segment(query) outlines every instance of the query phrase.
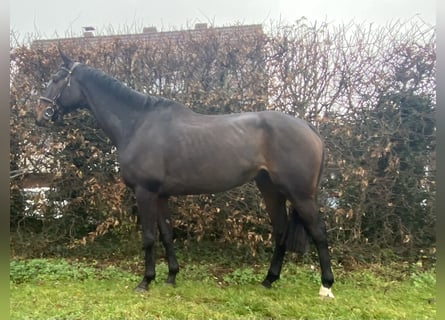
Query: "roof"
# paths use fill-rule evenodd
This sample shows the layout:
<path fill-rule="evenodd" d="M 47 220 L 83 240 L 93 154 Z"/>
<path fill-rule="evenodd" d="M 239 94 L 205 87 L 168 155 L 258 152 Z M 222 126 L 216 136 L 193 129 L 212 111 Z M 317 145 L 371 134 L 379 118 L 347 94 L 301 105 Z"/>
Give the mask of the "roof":
<path fill-rule="evenodd" d="M 99 36 L 95 36 L 92 30 L 85 31 L 83 36 L 77 37 L 52 39 L 38 40 L 33 41 L 31 47 L 44 49 L 58 44 L 63 45 L 69 44 L 84 45 L 89 45 L 99 43 L 117 41 L 121 41 L 125 42 L 136 41 L 154 42 L 167 39 L 180 39 L 187 35 L 194 37 L 206 34 L 210 32 L 214 32 L 223 37 L 226 37 L 235 34 L 253 35 L 264 34 L 262 28 L 262 24 L 245 25 L 222 27 L 207 27 L 207 24 L 200 23 L 195 25 L 194 29 L 175 31 L 162 31 L 158 32 L 155 27 L 150 27 L 144 28 L 142 33 L 134 34 L 109 35 Z"/>

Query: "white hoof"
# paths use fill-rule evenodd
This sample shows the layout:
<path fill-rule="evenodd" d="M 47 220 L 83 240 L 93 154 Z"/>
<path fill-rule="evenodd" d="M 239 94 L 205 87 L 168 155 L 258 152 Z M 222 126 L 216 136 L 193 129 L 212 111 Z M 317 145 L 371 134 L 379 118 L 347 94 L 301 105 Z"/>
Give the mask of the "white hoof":
<path fill-rule="evenodd" d="M 323 298 L 335 298 L 333 292 L 332 294 L 331 288 L 327 288 L 322 285 L 320 288 L 319 292 L 319 296 Z"/>

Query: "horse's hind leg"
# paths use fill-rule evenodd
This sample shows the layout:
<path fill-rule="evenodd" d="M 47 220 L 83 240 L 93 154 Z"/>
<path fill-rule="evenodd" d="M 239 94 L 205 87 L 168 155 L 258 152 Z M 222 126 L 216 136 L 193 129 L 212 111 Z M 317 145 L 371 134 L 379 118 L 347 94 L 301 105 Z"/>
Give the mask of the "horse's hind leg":
<path fill-rule="evenodd" d="M 317 209 L 314 199 L 308 198 L 303 200 L 293 197 L 292 199 L 292 203 L 298 213 L 299 217 L 315 244 L 318 252 L 321 271 L 321 278 L 322 286 L 320 290 L 320 295 L 333 298 L 334 296 L 330 289 L 334 281 L 333 274 L 331 268 L 330 256 L 328 246 L 326 227 L 324 222 Z"/>
<path fill-rule="evenodd" d="M 175 283 L 176 275 L 179 271 L 179 267 L 173 245 L 173 229 L 172 224 L 168 210 L 168 198 L 160 197 L 158 204 L 159 213 L 158 226 L 161 240 L 164 246 L 166 253 L 168 264 L 169 273 L 166 282 L 168 284 L 174 285 Z"/>
<path fill-rule="evenodd" d="M 275 247 L 268 272 L 262 284 L 265 288 L 270 288 L 273 282 L 279 279 L 284 258 L 286 250 L 286 234 L 287 224 L 286 201 L 285 197 L 276 187 L 271 181 L 269 176 L 266 172 L 262 172 L 256 179 L 257 186 L 262 194 L 266 205 L 266 209 L 271 219 L 275 243 Z"/>

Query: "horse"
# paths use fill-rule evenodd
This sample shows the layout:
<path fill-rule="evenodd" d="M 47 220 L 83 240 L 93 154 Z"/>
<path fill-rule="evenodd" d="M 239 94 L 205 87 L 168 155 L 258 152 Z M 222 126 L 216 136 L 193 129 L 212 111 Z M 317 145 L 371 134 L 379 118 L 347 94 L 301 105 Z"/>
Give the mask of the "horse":
<path fill-rule="evenodd" d="M 36 125 L 42 125 L 63 120 L 63 116 L 79 108 L 89 109 L 99 125 L 117 149 L 121 176 L 126 185 L 134 191 L 139 212 L 142 243 L 145 256 L 145 274 L 135 290 L 146 291 L 156 275 L 155 268 L 154 247 L 157 229 L 166 252 L 168 268 L 166 283 L 174 285 L 179 268 L 173 244 L 171 219 L 167 204 L 170 196 L 212 193 L 222 192 L 254 180 L 263 198 L 272 227 L 274 246 L 269 269 L 261 285 L 269 289 L 279 277 L 286 251 L 302 252 L 312 238 L 318 253 L 321 272 L 320 296 L 334 298 L 331 288 L 334 280 L 332 271 L 325 224 L 316 205 L 316 196 L 324 164 L 325 153 L 323 141 L 314 127 L 304 120 L 276 111 L 245 112 L 220 115 L 208 115 L 196 113 L 181 103 L 161 97 L 142 94 L 102 71 L 73 60 L 58 49 L 63 62 L 49 82 L 45 91 L 34 108 Z M 287 211 L 286 200 L 291 204 Z"/>

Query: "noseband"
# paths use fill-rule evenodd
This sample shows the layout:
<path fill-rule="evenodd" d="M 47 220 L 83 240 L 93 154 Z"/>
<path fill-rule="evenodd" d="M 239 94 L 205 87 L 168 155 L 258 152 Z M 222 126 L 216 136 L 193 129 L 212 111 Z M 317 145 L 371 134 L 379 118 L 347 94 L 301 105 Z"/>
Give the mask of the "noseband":
<path fill-rule="evenodd" d="M 71 68 L 69 69 L 62 66 L 60 69 L 66 71 L 67 75 L 64 79 L 64 85 L 63 85 L 58 93 L 52 98 L 53 99 L 42 96 L 39 97 L 39 100 L 44 101 L 50 103 L 50 104 L 44 111 L 42 116 L 45 120 L 49 120 L 53 118 L 55 114 L 59 111 L 60 107 L 59 103 L 58 105 L 58 100 L 61 96 L 63 92 L 66 87 L 70 87 L 70 84 L 71 76 L 74 70 L 80 63 L 78 62 L 74 62 Z"/>

